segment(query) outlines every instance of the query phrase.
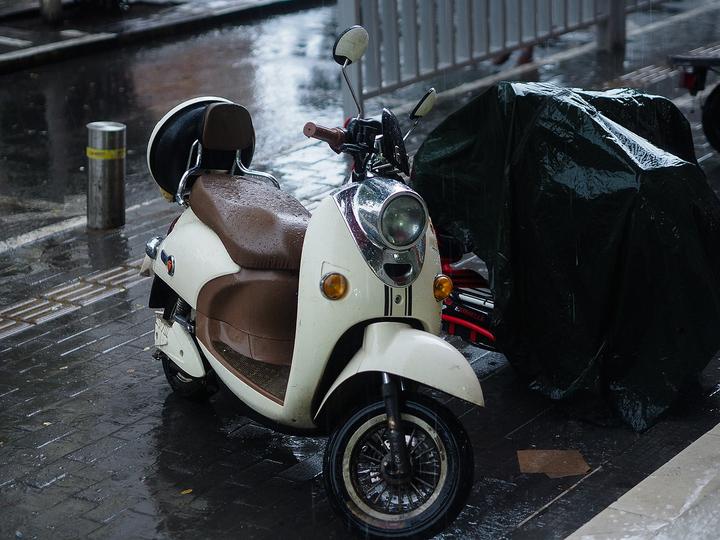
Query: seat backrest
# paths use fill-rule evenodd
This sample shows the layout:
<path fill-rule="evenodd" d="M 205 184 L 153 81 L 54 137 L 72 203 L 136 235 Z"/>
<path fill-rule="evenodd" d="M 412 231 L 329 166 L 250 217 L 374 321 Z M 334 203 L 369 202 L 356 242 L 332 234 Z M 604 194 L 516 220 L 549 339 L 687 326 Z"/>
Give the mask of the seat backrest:
<path fill-rule="evenodd" d="M 207 106 L 204 116 L 200 141 L 204 150 L 219 151 L 243 151 L 254 147 L 255 134 L 250 114 L 243 106 L 233 103 L 214 103 Z"/>

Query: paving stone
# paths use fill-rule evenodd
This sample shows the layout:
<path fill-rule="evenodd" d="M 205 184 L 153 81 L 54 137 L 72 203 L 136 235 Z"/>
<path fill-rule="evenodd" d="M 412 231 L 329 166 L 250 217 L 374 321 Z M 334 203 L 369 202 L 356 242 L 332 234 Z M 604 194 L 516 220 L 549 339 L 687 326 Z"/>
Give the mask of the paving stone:
<path fill-rule="evenodd" d="M 156 417 L 147 416 L 131 424 L 125 426 L 113 433 L 113 436 L 121 439 L 130 440 L 135 440 L 140 437 L 145 436 L 152 431 L 159 428 L 160 423 Z"/>
<path fill-rule="evenodd" d="M 132 538 L 154 540 L 165 536 L 156 530 L 156 519 L 143 514 L 134 512 L 129 508 L 125 508 L 113 517 L 105 524 L 88 534 L 87 538 L 91 539 Z"/>
<path fill-rule="evenodd" d="M 319 453 L 306 459 L 305 460 L 282 471 L 278 476 L 282 478 L 297 482 L 301 482 L 310 480 L 316 477 L 322 473 L 323 461 L 323 454 Z"/>
<path fill-rule="evenodd" d="M 14 462 L 3 463 L 0 467 L 0 490 L 4 487 L 13 486 L 19 482 L 22 477 L 37 469 L 31 464 L 26 464 Z"/>
<path fill-rule="evenodd" d="M 116 452 L 128 443 L 126 441 L 111 436 L 107 436 L 76 451 L 66 456 L 72 460 L 84 463 L 92 463 L 96 461 L 100 458 Z"/>
<path fill-rule="evenodd" d="M 52 489 L 68 489 L 72 494 L 86 488 L 93 483 L 85 479 L 77 477 L 73 474 L 83 467 L 83 465 L 71 460 L 62 457 L 53 461 L 47 459 L 40 468 L 34 468 L 30 473 L 19 478 L 22 483 L 31 487 L 42 490 L 52 486 L 56 486 Z"/>

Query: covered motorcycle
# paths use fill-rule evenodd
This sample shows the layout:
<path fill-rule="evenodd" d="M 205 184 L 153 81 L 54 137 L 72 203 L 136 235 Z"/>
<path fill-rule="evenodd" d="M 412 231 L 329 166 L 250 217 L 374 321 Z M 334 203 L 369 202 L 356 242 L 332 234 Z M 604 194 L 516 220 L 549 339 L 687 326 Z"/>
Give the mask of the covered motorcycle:
<path fill-rule="evenodd" d="M 499 83 L 453 114 L 429 135 L 414 161 L 414 186 L 425 198 L 435 225 L 467 238 L 470 248 L 486 261 L 495 304 L 492 321 L 499 348 L 530 385 L 555 400 L 589 393 L 605 398 L 628 424 L 639 431 L 646 428 L 694 381 L 720 345 L 720 204 L 696 161 L 689 125 L 678 109 L 666 99 L 629 90 L 589 92 L 536 83 Z"/>

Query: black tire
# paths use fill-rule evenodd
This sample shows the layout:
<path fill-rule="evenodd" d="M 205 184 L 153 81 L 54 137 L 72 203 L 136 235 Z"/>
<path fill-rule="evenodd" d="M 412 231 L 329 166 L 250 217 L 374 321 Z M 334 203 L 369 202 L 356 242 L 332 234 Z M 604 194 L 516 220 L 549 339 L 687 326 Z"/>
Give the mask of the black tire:
<path fill-rule="evenodd" d="M 710 144 L 716 151 L 720 152 L 720 83 L 709 94 L 703 106 L 702 117 L 702 122 L 703 130 L 707 139 Z"/>
<path fill-rule="evenodd" d="M 387 453 L 387 444 L 382 432 L 386 424 L 385 405 L 380 401 L 368 405 L 354 413 L 330 435 L 324 457 L 324 480 L 330 503 L 348 528 L 365 538 L 428 538 L 447 527 L 456 517 L 465 504 L 473 483 L 473 454 L 466 432 L 451 412 L 435 401 L 421 396 L 413 395 L 405 399 L 400 408 L 407 441 L 411 450 L 413 472 L 409 480 L 388 480 L 383 471 L 383 464 L 371 460 L 382 461 L 377 448 Z M 428 456 L 424 462 L 419 461 L 421 456 Z"/>
<path fill-rule="evenodd" d="M 201 378 L 192 377 L 182 370 L 162 352 L 158 351 L 166 378 L 173 391 L 182 397 L 189 400 L 196 401 L 203 401 L 207 399 L 217 391 L 217 387 L 208 375 Z"/>

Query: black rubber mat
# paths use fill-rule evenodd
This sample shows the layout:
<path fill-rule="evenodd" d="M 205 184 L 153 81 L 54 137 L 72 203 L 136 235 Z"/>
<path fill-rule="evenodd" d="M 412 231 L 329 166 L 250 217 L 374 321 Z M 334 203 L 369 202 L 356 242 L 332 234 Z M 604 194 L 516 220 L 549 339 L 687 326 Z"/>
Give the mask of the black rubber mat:
<path fill-rule="evenodd" d="M 271 364 L 254 360 L 241 354 L 225 343 L 218 341 L 214 341 L 213 346 L 223 357 L 227 363 L 243 377 L 271 395 L 281 400 L 284 400 L 290 371 L 290 366 L 278 365 Z"/>

